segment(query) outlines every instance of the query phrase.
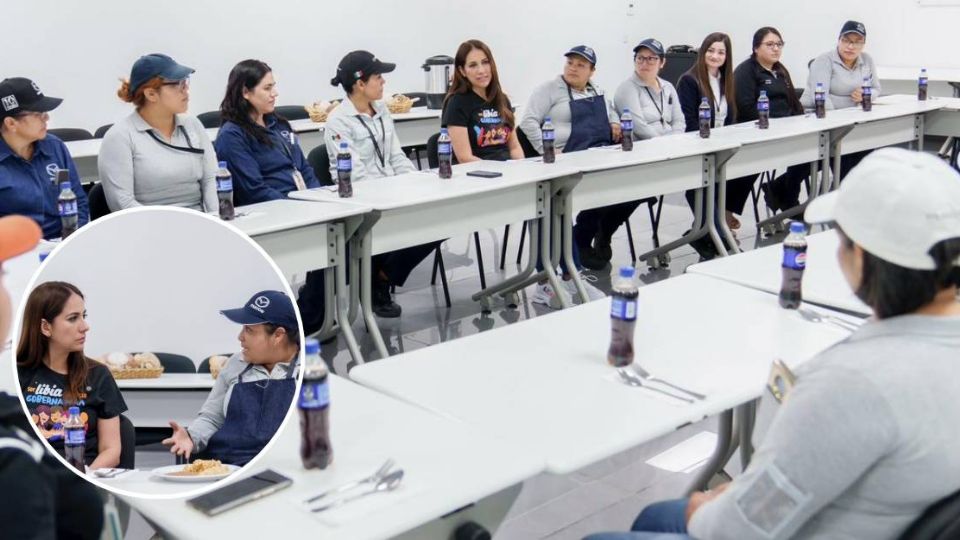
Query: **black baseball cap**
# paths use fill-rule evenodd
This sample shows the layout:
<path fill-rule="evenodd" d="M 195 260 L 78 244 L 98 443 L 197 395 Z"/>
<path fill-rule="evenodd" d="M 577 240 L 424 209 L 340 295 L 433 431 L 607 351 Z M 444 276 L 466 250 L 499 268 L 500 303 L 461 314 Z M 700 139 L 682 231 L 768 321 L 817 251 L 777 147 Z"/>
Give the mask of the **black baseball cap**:
<path fill-rule="evenodd" d="M 232 309 L 222 310 L 221 314 L 233 322 L 242 325 L 252 325 L 268 323 L 284 327 L 290 331 L 298 331 L 298 326 L 295 308 L 289 297 L 281 291 L 265 290 L 254 294 L 243 307 Z"/>
<path fill-rule="evenodd" d="M 849 20 L 844 24 L 840 33 L 841 37 L 849 33 L 855 33 L 860 35 L 866 39 L 866 32 L 865 27 L 863 23 L 857 21 Z"/>
<path fill-rule="evenodd" d="M 564 56 L 569 57 L 575 55 L 579 56 L 587 60 L 590 64 L 595 66 L 597 62 L 597 57 L 593 48 L 585 45 L 579 45 L 571 48 Z"/>
<path fill-rule="evenodd" d="M 184 80 L 194 73 L 195 69 L 178 64 L 169 56 L 157 53 L 142 56 L 135 62 L 131 70 L 129 81 L 130 96 L 134 95 L 141 86 L 157 76 L 167 81 L 174 82 Z"/>
<path fill-rule="evenodd" d="M 660 57 L 665 57 L 665 51 L 663 46 L 661 42 L 657 40 L 652 38 L 648 38 L 640 42 L 633 50 L 635 55 L 641 48 L 646 48 L 653 52 Z"/>
<path fill-rule="evenodd" d="M 45 96 L 37 85 L 30 79 L 18 77 L 0 80 L 0 119 L 26 112 L 48 112 L 56 108 L 62 103 L 62 99 Z"/>
<path fill-rule="evenodd" d="M 336 76 L 330 80 L 332 86 L 344 84 L 347 88 L 351 88 L 355 82 L 369 75 L 389 73 L 395 70 L 396 65 L 392 63 L 383 62 L 376 58 L 372 53 L 362 50 L 357 50 L 349 53 L 341 60 L 338 66 Z"/>

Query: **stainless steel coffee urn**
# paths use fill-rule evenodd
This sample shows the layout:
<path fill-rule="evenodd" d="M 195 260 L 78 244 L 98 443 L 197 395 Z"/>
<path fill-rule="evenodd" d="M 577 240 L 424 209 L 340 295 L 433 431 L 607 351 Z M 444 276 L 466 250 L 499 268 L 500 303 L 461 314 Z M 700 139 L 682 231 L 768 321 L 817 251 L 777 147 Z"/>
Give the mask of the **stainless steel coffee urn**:
<path fill-rule="evenodd" d="M 449 88 L 454 66 L 454 58 L 447 56 L 439 55 L 428 58 L 422 67 L 425 73 L 426 86 L 427 106 L 430 109 L 441 109 L 444 98 Z"/>

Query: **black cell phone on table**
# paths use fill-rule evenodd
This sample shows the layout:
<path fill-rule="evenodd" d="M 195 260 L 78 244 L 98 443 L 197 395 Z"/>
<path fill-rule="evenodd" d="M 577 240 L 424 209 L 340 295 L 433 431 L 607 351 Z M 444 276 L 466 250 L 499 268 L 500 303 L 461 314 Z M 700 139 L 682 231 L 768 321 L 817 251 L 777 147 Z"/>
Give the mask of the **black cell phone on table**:
<path fill-rule="evenodd" d="M 231 509 L 274 493 L 290 486 L 293 480 L 275 471 L 269 469 L 230 484 L 185 502 L 209 516 L 214 516 Z"/>
<path fill-rule="evenodd" d="M 474 170 L 476 171 L 469 171 L 465 174 L 468 176 L 473 176 L 483 178 L 494 178 L 501 177 L 502 173 L 494 171 Z"/>

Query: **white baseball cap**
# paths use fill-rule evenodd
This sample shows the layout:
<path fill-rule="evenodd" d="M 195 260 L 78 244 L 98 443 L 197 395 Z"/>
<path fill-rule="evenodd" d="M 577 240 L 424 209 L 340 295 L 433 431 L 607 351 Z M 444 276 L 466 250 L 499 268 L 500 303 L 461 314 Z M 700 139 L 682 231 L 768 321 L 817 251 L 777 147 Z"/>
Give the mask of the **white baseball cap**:
<path fill-rule="evenodd" d="M 960 174 L 943 161 L 929 154 L 895 148 L 876 150 L 849 172 L 838 190 L 814 199 L 805 210 L 805 220 L 810 223 L 836 222 L 846 236 L 871 254 L 893 264 L 912 269 L 935 270 L 937 265 L 928 251 L 939 242 L 960 237 Z"/>

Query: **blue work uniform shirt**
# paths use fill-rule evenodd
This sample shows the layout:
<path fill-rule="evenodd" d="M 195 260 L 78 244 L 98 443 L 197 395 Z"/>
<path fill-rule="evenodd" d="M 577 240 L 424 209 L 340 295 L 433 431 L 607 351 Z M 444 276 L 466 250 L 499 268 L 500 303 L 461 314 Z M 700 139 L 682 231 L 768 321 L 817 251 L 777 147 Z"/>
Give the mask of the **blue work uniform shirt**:
<path fill-rule="evenodd" d="M 89 210 L 87 198 L 74 163 L 65 144 L 56 136 L 48 134 L 45 138 L 36 142 L 33 157 L 28 161 L 17 155 L 0 137 L 0 216 L 19 214 L 32 218 L 42 227 L 44 239 L 60 238 L 61 232 L 61 225 L 57 201 L 59 196 L 60 190 L 56 182 L 57 172 L 61 169 L 69 169 L 71 186 L 77 198 L 79 226 L 85 225 L 89 220 Z"/>
<path fill-rule="evenodd" d="M 297 136 L 286 123 L 280 121 L 272 114 L 265 117 L 266 128 L 272 144 L 263 144 L 237 124 L 229 121 L 222 125 L 216 137 L 215 148 L 219 160 L 226 161 L 233 180 L 235 202 L 238 206 L 286 198 L 288 193 L 297 189 L 293 176 L 294 169 L 299 170 L 307 188 L 318 188 L 320 184 L 311 166 L 306 161 Z"/>

